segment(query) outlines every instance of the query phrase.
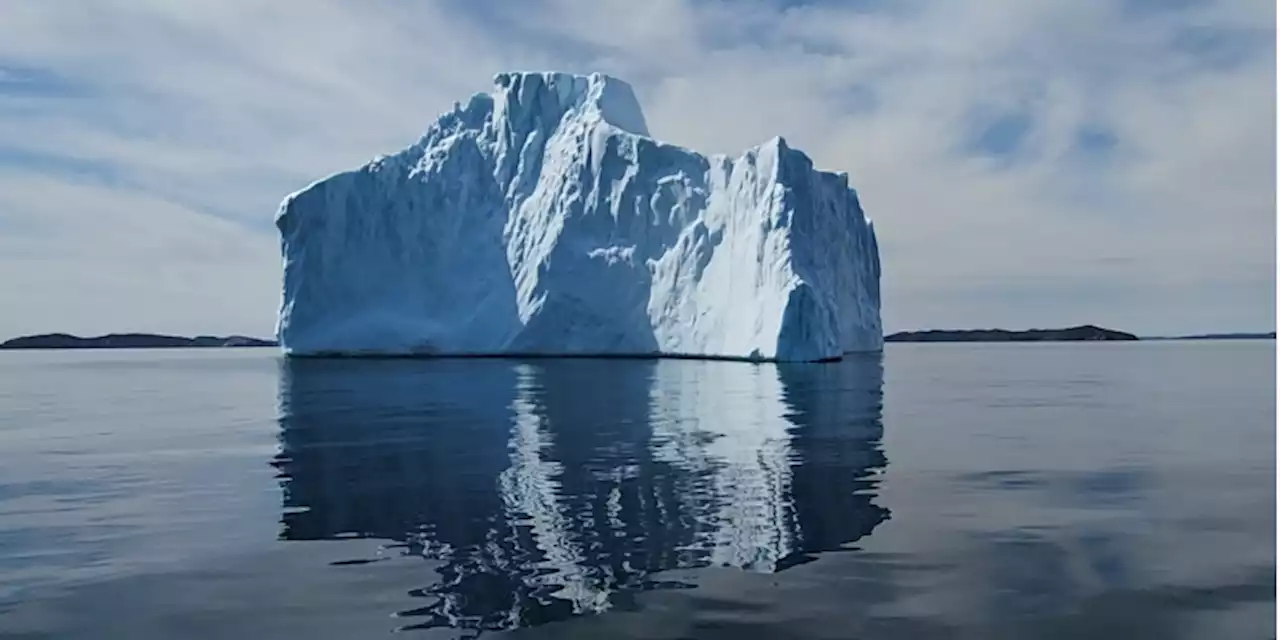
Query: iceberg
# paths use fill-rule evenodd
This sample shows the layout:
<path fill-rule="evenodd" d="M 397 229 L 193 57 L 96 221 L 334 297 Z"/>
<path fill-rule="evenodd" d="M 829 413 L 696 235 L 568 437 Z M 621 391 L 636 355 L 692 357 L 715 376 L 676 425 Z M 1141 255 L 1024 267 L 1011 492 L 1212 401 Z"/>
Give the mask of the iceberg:
<path fill-rule="evenodd" d="M 498 73 L 492 92 L 477 94 L 438 118 L 415 145 L 352 170 L 331 175 L 285 197 L 275 217 L 283 254 L 283 288 L 275 335 L 289 356 L 356 355 L 668 356 L 780 361 L 823 361 L 884 347 L 880 314 L 880 264 L 875 232 L 845 174 L 815 170 L 811 159 L 778 136 L 737 156 L 705 155 L 653 138 L 631 85 L 603 74 Z"/>

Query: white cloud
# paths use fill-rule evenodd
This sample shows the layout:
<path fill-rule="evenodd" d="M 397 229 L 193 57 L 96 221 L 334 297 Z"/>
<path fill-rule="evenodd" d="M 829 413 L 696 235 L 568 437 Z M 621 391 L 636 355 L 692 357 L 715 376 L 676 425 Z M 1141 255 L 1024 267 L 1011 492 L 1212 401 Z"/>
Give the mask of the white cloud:
<path fill-rule="evenodd" d="M 486 87 L 495 71 L 555 67 L 612 72 L 635 83 L 656 136 L 702 150 L 732 153 L 780 133 L 826 168 L 849 171 L 882 237 L 888 327 L 1048 325 L 1087 320 L 1150 333 L 1262 327 L 1274 323 L 1275 154 L 1274 4 L 1258 0 L 1197 0 L 1166 8 L 1136 0 L 821 2 L 800 6 L 718 0 L 467 2 L 456 0 L 173 3 L 165 0 L 65 0 L 4 4 L 0 11 L 0 268 L 8 275 L 0 285 L 0 335 L 63 329 L 85 332 L 132 329 L 268 333 L 273 320 L 279 267 L 270 219 L 280 196 L 318 177 L 408 144 L 448 105 Z M 992 159 L 965 152 L 983 121 L 1018 114 L 1027 128 L 1013 157 Z M 1108 150 L 1090 154 L 1078 146 L 1083 131 Z"/>

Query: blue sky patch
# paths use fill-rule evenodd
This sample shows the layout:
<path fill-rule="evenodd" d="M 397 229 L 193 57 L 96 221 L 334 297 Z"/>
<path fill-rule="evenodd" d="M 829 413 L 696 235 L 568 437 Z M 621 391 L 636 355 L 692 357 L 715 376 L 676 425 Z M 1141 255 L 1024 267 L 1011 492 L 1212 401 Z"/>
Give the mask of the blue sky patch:
<path fill-rule="evenodd" d="M 0 98 L 8 96 L 62 98 L 67 97 L 84 97 L 89 94 L 85 87 L 55 73 L 41 68 L 13 63 L 0 60 Z"/>
<path fill-rule="evenodd" d="M 1115 133 L 1105 126 L 1095 124 L 1093 125 L 1085 125 L 1078 128 L 1075 133 L 1074 150 L 1080 153 L 1092 156 L 1105 155 L 1114 149 L 1119 141 Z"/>
<path fill-rule="evenodd" d="M 110 163 L 92 161 L 83 159 L 39 153 L 11 147 L 0 146 L 0 169 L 7 167 L 16 167 L 28 171 L 74 177 L 88 178 L 107 183 L 114 183 L 121 180 L 121 175 Z"/>
<path fill-rule="evenodd" d="M 997 111 L 979 109 L 971 116 L 968 126 L 968 132 L 962 149 L 969 155 L 986 156 L 998 159 L 1012 159 L 1024 150 L 1026 140 L 1030 134 L 1034 123 L 1031 113 L 1027 110 Z"/>
<path fill-rule="evenodd" d="M 1275 42 L 1275 29 L 1254 29 L 1199 26 L 1192 26 L 1181 29 L 1174 34 L 1171 44 L 1172 50 L 1191 57 L 1210 68 L 1224 69 L 1237 67 L 1268 53 Z"/>

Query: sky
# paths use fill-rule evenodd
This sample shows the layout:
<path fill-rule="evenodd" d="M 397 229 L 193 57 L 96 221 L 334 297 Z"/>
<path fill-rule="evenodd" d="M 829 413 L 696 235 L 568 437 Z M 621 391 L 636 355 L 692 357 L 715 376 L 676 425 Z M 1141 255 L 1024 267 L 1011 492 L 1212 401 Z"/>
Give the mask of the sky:
<path fill-rule="evenodd" d="M 633 84 L 654 137 L 706 152 L 735 154 L 780 134 L 822 169 L 848 172 L 880 239 L 885 330 L 994 327 L 1023 328 L 1093 323 L 1148 335 L 1268 329 L 1275 327 L 1276 153 L 1275 4 L 1268 0 L 483 0 L 9 0 L 0 8 L 0 337 L 52 331 L 92 334 L 120 331 L 270 335 L 278 306 L 282 258 L 272 219 L 282 197 L 318 178 L 408 146 L 452 103 L 491 87 L 494 73 L 507 70 L 603 71 Z"/>

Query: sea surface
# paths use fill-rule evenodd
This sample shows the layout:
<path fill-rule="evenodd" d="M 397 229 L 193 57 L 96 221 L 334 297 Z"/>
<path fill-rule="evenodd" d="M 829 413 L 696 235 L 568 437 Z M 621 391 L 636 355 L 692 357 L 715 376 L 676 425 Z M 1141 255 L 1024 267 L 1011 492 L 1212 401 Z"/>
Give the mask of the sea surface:
<path fill-rule="evenodd" d="M 853 357 L 839 364 L 782 366 L 676 360 L 282 360 L 274 350 L 0 352 L 0 638 L 381 638 L 664 638 L 1091 638 L 1276 638 L 1275 342 L 1173 342 L 1026 344 L 893 344 L 882 355 Z"/>

